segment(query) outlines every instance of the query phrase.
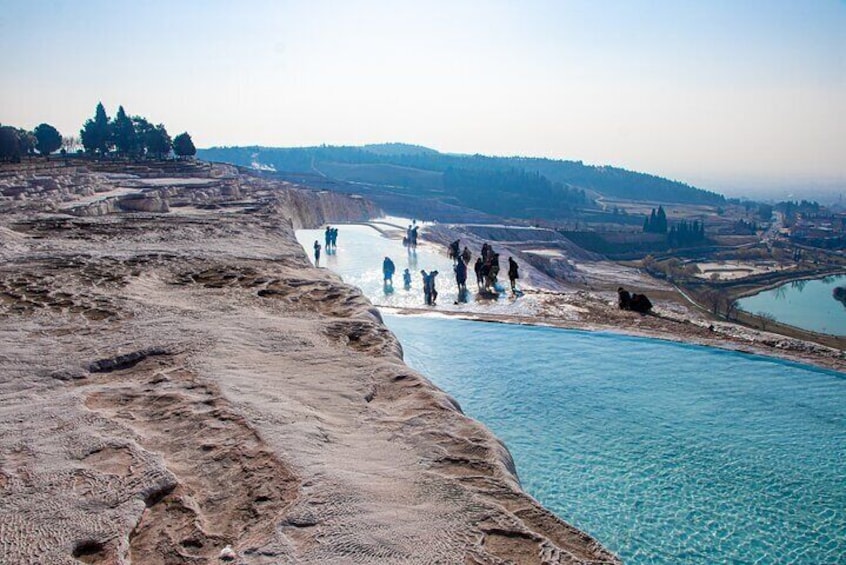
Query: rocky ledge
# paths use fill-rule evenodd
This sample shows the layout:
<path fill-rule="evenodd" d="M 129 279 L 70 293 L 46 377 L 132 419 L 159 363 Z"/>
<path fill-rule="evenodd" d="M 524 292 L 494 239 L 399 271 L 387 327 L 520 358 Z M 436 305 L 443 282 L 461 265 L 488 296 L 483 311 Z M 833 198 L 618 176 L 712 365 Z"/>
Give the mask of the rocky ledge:
<path fill-rule="evenodd" d="M 0 554 L 4 563 L 432 563 L 617 563 L 617 559 L 590 537 L 561 521 L 520 490 L 507 450 L 486 428 L 464 416 L 452 399 L 403 364 L 401 347 L 364 296 L 327 271 L 313 268 L 294 238 L 293 228 L 368 217 L 376 211 L 364 200 L 311 191 L 250 176 L 230 167 L 197 163 L 102 164 L 70 161 L 0 167 L 0 529 Z"/>

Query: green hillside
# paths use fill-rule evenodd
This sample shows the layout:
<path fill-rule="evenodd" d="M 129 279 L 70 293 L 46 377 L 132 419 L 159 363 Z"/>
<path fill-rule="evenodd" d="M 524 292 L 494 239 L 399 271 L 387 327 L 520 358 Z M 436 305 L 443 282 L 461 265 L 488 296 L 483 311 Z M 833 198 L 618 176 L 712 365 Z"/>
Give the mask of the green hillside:
<path fill-rule="evenodd" d="M 668 179 L 618 168 L 588 166 L 581 162 L 534 158 L 444 154 L 424 147 L 395 143 L 358 147 L 328 146 L 293 148 L 243 147 L 218 147 L 198 150 L 198 156 L 204 159 L 275 171 L 279 173 L 306 173 L 350 185 L 377 201 L 384 196 L 394 203 L 400 194 L 403 198 L 436 200 L 444 205 L 470 208 L 493 216 L 528 219 L 564 219 L 595 207 L 594 203 L 587 195 L 593 193 L 626 200 L 688 204 L 723 204 L 724 196 Z"/>

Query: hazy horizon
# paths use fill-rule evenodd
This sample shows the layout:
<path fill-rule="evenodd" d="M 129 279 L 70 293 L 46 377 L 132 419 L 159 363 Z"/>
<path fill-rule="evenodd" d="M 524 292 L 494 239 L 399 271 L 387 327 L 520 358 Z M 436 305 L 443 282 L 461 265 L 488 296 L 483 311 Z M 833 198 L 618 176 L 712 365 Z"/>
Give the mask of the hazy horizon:
<path fill-rule="evenodd" d="M 650 173 L 734 196 L 753 190 L 791 190 L 799 199 L 819 186 L 835 192 L 846 184 L 846 2 L 836 0 L 720 2 L 555 1 L 506 2 L 258 1 L 235 4 L 223 1 L 150 2 L 128 5 L 98 0 L 85 2 L 0 0 L 0 45 L 13 55 L 0 61 L 6 87 L 0 94 L 0 122 L 29 129 L 45 121 L 74 136 L 101 100 L 112 117 L 119 106 L 167 126 L 172 135 L 188 130 L 198 147 L 249 145 L 277 146 L 352 145 L 400 141 L 452 153 L 531 156 L 575 160 Z"/>

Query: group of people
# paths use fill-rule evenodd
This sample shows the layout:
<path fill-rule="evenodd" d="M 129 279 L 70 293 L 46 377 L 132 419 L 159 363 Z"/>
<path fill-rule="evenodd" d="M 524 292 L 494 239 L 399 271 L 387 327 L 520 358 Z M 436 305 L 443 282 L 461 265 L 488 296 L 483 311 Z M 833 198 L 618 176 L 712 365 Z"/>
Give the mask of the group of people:
<path fill-rule="evenodd" d="M 325 230 L 325 247 L 327 254 L 331 254 L 336 248 L 337 241 L 338 229 L 330 226 L 327 226 Z"/>
<path fill-rule="evenodd" d="M 327 226 L 325 230 L 324 238 L 325 242 L 323 247 L 318 240 L 315 240 L 313 246 L 314 251 L 315 265 L 319 265 L 322 248 L 325 246 L 326 254 L 329 255 L 333 254 L 336 250 L 337 244 L 338 229 Z"/>
<path fill-rule="evenodd" d="M 645 294 L 630 293 L 622 287 L 618 287 L 618 305 L 621 310 L 629 310 L 644 314 L 648 313 L 652 308 L 652 303 Z"/>
<path fill-rule="evenodd" d="M 412 225 L 409 225 L 406 231 L 406 235 L 404 236 L 402 241 L 404 246 L 408 249 L 409 252 L 416 251 L 418 239 L 418 227 L 415 220 Z"/>
<path fill-rule="evenodd" d="M 492 246 L 486 242 L 481 247 L 481 256 L 477 258 L 473 266 L 476 277 L 479 293 L 497 294 L 496 282 L 500 269 L 499 254 L 494 251 Z M 472 259 L 472 253 L 466 245 L 462 250 L 459 239 L 451 242 L 448 246 L 448 255 L 453 261 L 453 266 L 458 293 L 458 301 L 466 301 L 467 291 L 466 283 L 469 265 Z M 513 257 L 508 257 L 508 274 L 512 295 L 517 296 L 516 282 L 519 277 L 519 266 Z M 429 295 L 436 297 L 437 293 L 434 289 L 434 279 L 429 283 L 425 271 L 420 271 L 424 278 L 424 286 L 430 284 L 433 292 L 429 293 L 424 287 L 427 298 L 425 303 L 430 304 Z M 430 303 L 434 304 L 434 297 Z"/>
<path fill-rule="evenodd" d="M 435 278 L 439 273 L 436 269 L 428 273 L 424 270 L 420 270 L 423 286 L 425 304 L 434 306 L 438 295 L 436 288 Z M 382 267 L 383 275 L 383 285 L 385 292 L 393 292 L 393 276 L 396 270 L 394 262 L 388 256 L 384 256 Z M 403 272 L 403 284 L 405 291 L 411 288 L 412 275 L 407 267 Z"/>
<path fill-rule="evenodd" d="M 494 251 L 492 246 L 487 243 L 482 244 L 481 255 L 476 260 L 473 266 L 479 292 L 495 293 L 498 276 L 500 269 L 499 254 Z M 449 256 L 453 258 L 457 284 L 460 291 L 466 288 L 467 267 L 472 257 L 470 250 L 465 246 L 463 251 L 459 252 L 460 246 L 460 240 L 456 240 L 449 245 Z M 517 295 L 516 281 L 519 277 L 519 266 L 512 256 L 508 258 L 508 275 L 512 294 Z"/>
<path fill-rule="evenodd" d="M 494 251 L 492 246 L 486 242 L 482 245 L 481 256 L 477 258 L 473 266 L 479 292 L 497 293 L 496 283 L 500 269 L 499 254 Z M 458 292 L 458 301 L 467 301 L 467 281 L 468 267 L 472 259 L 472 253 L 466 245 L 462 250 L 459 239 L 449 243 L 448 254 L 453 260 L 453 266 Z M 437 269 L 427 272 L 421 269 L 425 305 L 435 306 L 438 295 L 436 285 Z M 393 277 L 396 272 L 396 266 L 389 256 L 385 256 L 382 265 L 384 289 L 386 293 L 393 292 Z M 513 296 L 517 296 L 516 281 L 519 277 L 519 267 L 513 257 L 508 257 L 508 275 Z M 327 225 L 325 229 L 325 248 L 328 255 L 336 249 L 338 229 Z M 403 243 L 410 251 L 417 248 L 418 229 L 416 225 L 409 225 Z M 402 274 L 404 290 L 410 290 L 413 276 L 407 267 Z M 319 240 L 314 240 L 315 265 L 319 265 L 322 247 Z"/>

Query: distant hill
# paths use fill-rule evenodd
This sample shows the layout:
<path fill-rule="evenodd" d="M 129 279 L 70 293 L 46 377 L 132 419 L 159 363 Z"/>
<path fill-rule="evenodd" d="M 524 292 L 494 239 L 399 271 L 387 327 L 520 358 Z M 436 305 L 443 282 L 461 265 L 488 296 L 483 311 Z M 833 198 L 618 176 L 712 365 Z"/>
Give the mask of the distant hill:
<path fill-rule="evenodd" d="M 406 155 L 433 154 L 437 154 L 438 151 L 423 146 L 395 142 L 391 143 L 362 145 L 362 149 L 375 154 L 386 156 Z"/>
<path fill-rule="evenodd" d="M 425 147 L 398 143 L 359 146 L 327 146 L 293 148 L 245 147 L 216 147 L 198 150 L 198 158 L 282 173 L 306 173 L 354 185 L 357 191 L 363 192 L 378 202 L 383 197 L 395 204 L 404 200 L 436 200 L 443 205 L 471 208 L 485 214 L 510 218 L 554 220 L 578 216 L 580 212 L 597 207 L 593 201 L 597 195 L 629 200 L 685 204 L 721 204 L 726 201 L 722 195 L 656 176 L 613 167 L 586 166 L 582 162 L 535 158 L 445 154 Z M 425 202 L 408 203 L 418 211 Z"/>

